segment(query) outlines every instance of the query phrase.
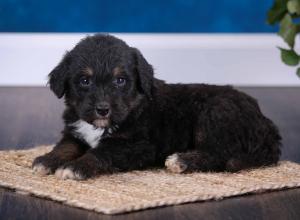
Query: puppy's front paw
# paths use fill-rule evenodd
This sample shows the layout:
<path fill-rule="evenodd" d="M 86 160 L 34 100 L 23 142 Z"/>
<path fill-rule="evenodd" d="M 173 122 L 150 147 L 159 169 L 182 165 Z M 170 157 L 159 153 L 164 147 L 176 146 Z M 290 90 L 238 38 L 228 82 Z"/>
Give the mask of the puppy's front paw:
<path fill-rule="evenodd" d="M 182 160 L 180 159 L 179 155 L 175 153 L 167 157 L 165 164 L 166 168 L 172 172 L 176 173 L 180 173 L 184 172 L 187 168 L 187 164 Z"/>
<path fill-rule="evenodd" d="M 51 172 L 50 168 L 47 167 L 40 163 L 36 164 L 34 164 L 32 168 L 34 172 L 39 174 L 42 175 L 46 175 L 51 173 Z"/>
<path fill-rule="evenodd" d="M 60 166 L 65 162 L 55 157 L 49 153 L 42 156 L 37 157 L 33 162 L 32 167 L 33 171 L 36 173 L 43 175 L 51 174 L 52 173 Z"/>
<path fill-rule="evenodd" d="M 72 170 L 74 168 L 70 167 L 65 167 L 67 168 L 60 168 L 56 170 L 55 175 L 58 179 L 63 179 L 61 180 L 69 179 L 80 180 L 84 179 L 83 175 L 80 172 L 76 171 L 76 172 Z"/>
<path fill-rule="evenodd" d="M 66 163 L 61 167 L 56 170 L 55 175 L 58 179 L 62 179 L 63 180 L 67 179 L 82 180 L 93 177 L 97 175 L 99 170 L 99 162 L 93 155 L 89 154 L 85 154 L 85 155 L 78 159 L 74 161 Z"/>

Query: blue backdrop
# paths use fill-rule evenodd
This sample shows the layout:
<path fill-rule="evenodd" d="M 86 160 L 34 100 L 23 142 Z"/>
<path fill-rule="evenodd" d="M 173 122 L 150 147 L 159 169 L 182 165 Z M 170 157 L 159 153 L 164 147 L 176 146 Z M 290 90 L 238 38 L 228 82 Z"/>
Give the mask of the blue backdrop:
<path fill-rule="evenodd" d="M 43 0 L 32 1 L 26 0 L 0 0 L 0 32 L 222 32 L 231 32 L 235 33 L 244 32 L 272 32 L 276 31 L 276 27 L 271 27 L 266 24 L 266 13 L 272 4 L 273 0 L 168 0 L 114 0 L 88 0 L 84 1 L 52 0 L 53 1 Z"/>

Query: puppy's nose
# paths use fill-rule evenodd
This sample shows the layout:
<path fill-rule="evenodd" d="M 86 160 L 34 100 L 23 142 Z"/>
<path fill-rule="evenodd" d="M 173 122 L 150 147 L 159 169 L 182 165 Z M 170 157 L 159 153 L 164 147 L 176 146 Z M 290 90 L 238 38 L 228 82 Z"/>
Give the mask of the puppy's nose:
<path fill-rule="evenodd" d="M 109 109 L 107 109 L 97 108 L 96 110 L 98 115 L 99 114 L 101 116 L 107 116 L 109 112 Z"/>
<path fill-rule="evenodd" d="M 108 115 L 110 110 L 109 108 L 109 104 L 107 103 L 102 103 L 96 106 L 96 113 L 101 116 L 103 116 L 103 117 Z"/>

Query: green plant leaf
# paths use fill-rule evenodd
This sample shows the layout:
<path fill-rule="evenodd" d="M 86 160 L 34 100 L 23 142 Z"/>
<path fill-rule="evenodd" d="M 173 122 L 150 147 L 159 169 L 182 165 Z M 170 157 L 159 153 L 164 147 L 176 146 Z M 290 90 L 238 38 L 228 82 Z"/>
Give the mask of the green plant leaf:
<path fill-rule="evenodd" d="M 293 50 L 288 50 L 283 48 L 279 48 L 281 52 L 281 58 L 284 63 L 291 66 L 295 66 L 299 64 L 300 58 L 298 54 Z"/>
<path fill-rule="evenodd" d="M 275 0 L 275 1 L 273 5 L 269 11 L 268 10 L 267 17 L 267 23 L 272 25 L 280 21 L 284 16 L 287 12 L 287 4 L 288 0 Z"/>
<path fill-rule="evenodd" d="M 281 19 L 280 25 L 280 29 L 278 34 L 279 34 L 290 47 L 290 48 L 294 48 L 295 38 L 295 37 L 297 33 L 297 26 L 293 23 L 292 18 L 289 14 L 286 14 L 282 20 Z"/>
<path fill-rule="evenodd" d="M 287 10 L 288 8 L 289 13 L 294 14 L 300 15 L 300 1 L 298 0 L 292 0 L 288 1 L 287 6 Z"/>
<path fill-rule="evenodd" d="M 300 67 L 299 67 L 296 72 L 297 75 L 300 79 Z"/>

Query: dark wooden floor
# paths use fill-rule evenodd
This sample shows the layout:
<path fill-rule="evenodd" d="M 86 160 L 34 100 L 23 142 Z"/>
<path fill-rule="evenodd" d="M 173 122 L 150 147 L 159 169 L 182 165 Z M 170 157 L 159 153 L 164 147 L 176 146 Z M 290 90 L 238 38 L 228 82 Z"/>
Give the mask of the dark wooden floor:
<path fill-rule="evenodd" d="M 199 219 L 212 220 L 218 219 L 225 220 L 241 219 L 246 220 L 260 219 L 281 220 L 295 220 L 299 219 L 300 213 L 299 203 L 300 197 L 300 189 L 294 189 L 257 195 L 250 195 L 231 198 L 220 201 L 213 201 L 201 202 L 165 207 L 152 209 L 117 215 L 105 215 L 76 208 L 69 207 L 55 202 L 26 195 L 22 195 L 5 189 L 0 189 L 0 219 L 22 219 L 26 220 L 31 219 L 48 219 L 63 220 L 70 219 L 75 220 L 84 219 L 95 220 L 93 219 L 116 220 L 136 220 L 140 219 L 145 220 L 159 219 L 166 220 L 172 219 L 179 220 Z"/>
<path fill-rule="evenodd" d="M 102 215 L 79 209 L 68 207 L 55 202 L 50 201 L 16 193 L 9 190 L 0 188 L 0 219 L 111 219 L 300 219 L 300 189 L 287 190 L 276 192 L 232 198 L 221 201 L 214 201 L 188 204 L 170 207 L 159 208 L 126 214 L 112 216 Z M 7 87 L 0 87 L 0 149 L 17 149 L 26 148 L 41 144 L 52 144 L 58 140 L 63 125 L 61 119 L 61 114 L 63 110 L 63 102 L 55 98 L 50 92 L 48 88 L 36 87 L 19 88 Z M 238 88 L 257 98 L 261 106 L 263 112 L 277 124 L 283 136 L 283 150 L 282 159 L 286 159 L 298 162 L 300 162 L 300 88 L 245 88 Z"/>

